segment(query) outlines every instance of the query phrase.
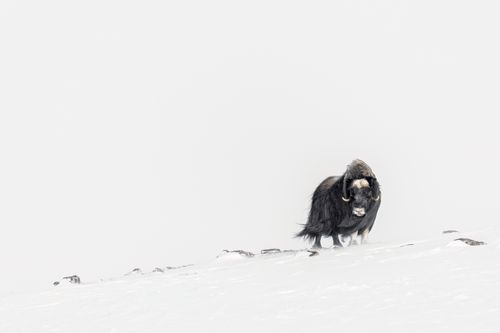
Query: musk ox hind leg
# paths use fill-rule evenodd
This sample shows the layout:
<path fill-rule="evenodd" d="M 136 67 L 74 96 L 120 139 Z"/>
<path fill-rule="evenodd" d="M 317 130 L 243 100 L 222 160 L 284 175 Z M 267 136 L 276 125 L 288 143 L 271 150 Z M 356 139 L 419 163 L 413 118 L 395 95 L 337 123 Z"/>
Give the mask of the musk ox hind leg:
<path fill-rule="evenodd" d="M 332 235 L 333 243 L 334 247 L 343 247 L 343 244 L 341 243 L 339 237 L 341 236 L 338 234 L 332 234 L 331 237 Z"/>
<path fill-rule="evenodd" d="M 317 249 L 321 249 L 322 248 L 321 241 L 322 236 L 320 235 L 316 235 L 315 238 L 314 245 L 313 243 L 313 248 Z"/>
<path fill-rule="evenodd" d="M 302 231 L 295 235 L 295 237 L 302 237 L 306 239 L 308 241 L 312 241 L 314 240 L 313 248 L 322 248 L 321 242 L 322 234 L 317 232 L 315 229 L 315 231 L 311 231 L 307 229 L 306 230 L 307 226 Z"/>

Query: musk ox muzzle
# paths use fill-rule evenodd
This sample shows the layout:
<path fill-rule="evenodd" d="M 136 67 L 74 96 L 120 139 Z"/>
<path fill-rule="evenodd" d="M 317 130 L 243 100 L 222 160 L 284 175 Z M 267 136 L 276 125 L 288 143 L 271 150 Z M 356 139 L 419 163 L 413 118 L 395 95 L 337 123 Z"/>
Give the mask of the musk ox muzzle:
<path fill-rule="evenodd" d="M 364 207 L 363 209 L 362 207 L 360 208 L 353 208 L 352 213 L 357 216 L 360 217 L 361 217 L 365 216 L 366 212 Z"/>

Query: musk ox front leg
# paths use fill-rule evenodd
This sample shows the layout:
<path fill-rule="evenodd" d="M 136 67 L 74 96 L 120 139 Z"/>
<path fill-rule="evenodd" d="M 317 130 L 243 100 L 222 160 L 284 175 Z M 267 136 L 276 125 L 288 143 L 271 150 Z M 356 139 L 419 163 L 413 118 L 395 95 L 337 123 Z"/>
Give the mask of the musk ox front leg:
<path fill-rule="evenodd" d="M 364 229 L 361 233 L 361 239 L 360 243 L 362 244 L 366 243 L 368 236 L 369 232 L 369 228 Z"/>
<path fill-rule="evenodd" d="M 350 239 L 350 244 L 348 245 L 353 245 L 353 244 L 357 245 L 358 243 L 357 238 L 358 240 L 358 231 L 355 232 L 350 235 L 351 241 Z"/>
<path fill-rule="evenodd" d="M 340 234 L 342 235 L 339 235 L 339 239 L 342 247 L 347 247 L 351 245 L 352 241 L 352 239 L 351 234 L 344 235 Z"/>
<path fill-rule="evenodd" d="M 347 247 L 354 244 L 358 244 L 357 240 L 358 236 L 358 232 L 356 230 L 356 232 L 349 234 L 342 234 L 332 235 L 333 240 L 334 242 L 334 246 L 339 247 Z"/>

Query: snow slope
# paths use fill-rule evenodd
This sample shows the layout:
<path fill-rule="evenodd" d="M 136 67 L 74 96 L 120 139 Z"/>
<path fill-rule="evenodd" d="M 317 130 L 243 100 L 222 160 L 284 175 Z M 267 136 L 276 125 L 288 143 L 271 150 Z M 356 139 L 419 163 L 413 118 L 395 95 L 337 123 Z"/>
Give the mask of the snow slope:
<path fill-rule="evenodd" d="M 467 234 L 456 233 L 442 234 L 430 239 L 405 243 L 373 243 L 341 249 L 324 249 L 312 257 L 310 252 L 303 250 L 245 257 L 235 253 L 223 253 L 212 261 L 160 272 L 130 274 L 122 277 L 94 282 L 82 281 L 81 285 L 61 285 L 39 293 L 9 295 L 0 299 L 0 332 L 256 332 L 304 332 L 308 331 L 361 332 L 498 332 L 500 323 L 500 240 L 498 230 L 489 229 Z M 454 239 L 468 237 L 487 242 L 485 246 L 470 246 Z"/>

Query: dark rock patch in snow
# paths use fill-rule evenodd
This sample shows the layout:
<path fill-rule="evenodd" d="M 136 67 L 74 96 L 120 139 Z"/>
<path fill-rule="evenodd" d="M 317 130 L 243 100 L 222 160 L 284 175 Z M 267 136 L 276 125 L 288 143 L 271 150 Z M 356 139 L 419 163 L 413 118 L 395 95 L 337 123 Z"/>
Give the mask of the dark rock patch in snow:
<path fill-rule="evenodd" d="M 76 284 L 80 284 L 81 282 L 81 280 L 79 276 L 77 275 L 71 275 L 73 276 L 68 276 L 61 278 L 68 281 L 71 283 Z"/>
<path fill-rule="evenodd" d="M 188 265 L 172 266 L 167 266 L 163 268 L 158 267 L 154 268 L 152 272 L 155 273 L 163 273 L 168 270 L 172 270 L 184 268 L 186 267 L 193 266 L 193 264 L 186 264 Z"/>
<path fill-rule="evenodd" d="M 309 255 L 310 257 L 319 255 L 319 252 L 315 250 L 308 250 L 306 251 L 310 253 Z"/>
<path fill-rule="evenodd" d="M 457 233 L 460 231 L 454 230 L 445 230 L 441 232 L 444 234 Z"/>
<path fill-rule="evenodd" d="M 253 253 L 248 251 L 240 250 L 228 250 L 224 249 L 221 254 L 216 257 L 219 258 L 232 254 L 235 254 L 244 257 L 253 257 L 256 255 Z"/>
<path fill-rule="evenodd" d="M 57 281 L 53 282 L 53 285 L 56 286 L 60 285 L 63 282 L 65 282 L 69 284 L 80 284 L 81 282 L 81 280 L 79 276 L 77 275 L 70 275 L 72 276 L 67 276 L 63 277 L 60 281 Z"/>
<path fill-rule="evenodd" d="M 143 274 L 141 269 L 139 268 L 134 268 L 133 270 L 125 274 L 126 276 L 138 274 Z"/>
<path fill-rule="evenodd" d="M 466 244 L 472 246 L 476 246 L 485 245 L 488 244 L 482 241 L 479 241 L 473 240 L 469 238 L 458 238 L 454 240 L 456 241 L 460 241 Z"/>
<path fill-rule="evenodd" d="M 270 254 L 281 253 L 281 250 L 278 248 L 268 248 L 270 249 L 265 249 L 261 250 L 261 254 Z"/>
<path fill-rule="evenodd" d="M 193 264 L 186 264 L 188 265 L 172 266 L 166 266 L 165 269 L 167 270 L 171 270 L 183 268 L 193 266 Z"/>

